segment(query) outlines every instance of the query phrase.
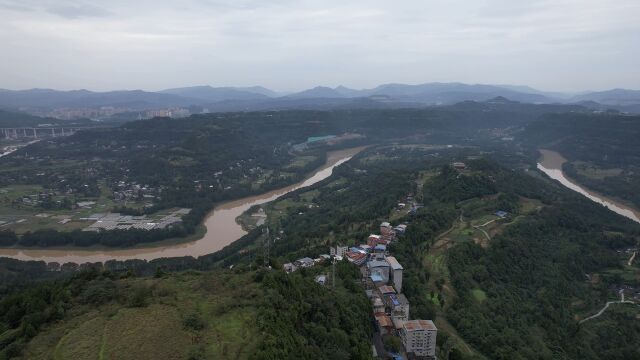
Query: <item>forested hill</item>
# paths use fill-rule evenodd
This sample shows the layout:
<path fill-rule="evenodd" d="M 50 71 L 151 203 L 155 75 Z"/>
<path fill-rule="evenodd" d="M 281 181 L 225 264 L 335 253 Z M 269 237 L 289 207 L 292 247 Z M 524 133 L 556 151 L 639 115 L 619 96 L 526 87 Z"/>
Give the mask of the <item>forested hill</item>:
<path fill-rule="evenodd" d="M 90 121 L 88 120 L 81 120 L 67 121 L 51 118 L 44 118 L 27 114 L 25 113 L 9 111 L 0 109 L 0 128 L 36 127 L 43 124 L 53 125 L 78 126 L 84 126 L 89 125 Z"/>
<path fill-rule="evenodd" d="M 210 359 L 227 357 L 269 359 L 282 358 L 365 359 L 370 355 L 371 311 L 356 267 L 344 261 L 336 269 L 339 279 L 335 290 L 314 283 L 315 275 L 331 273 L 329 263 L 286 275 L 281 272 L 281 264 L 303 256 L 317 257 L 331 245 L 357 245 L 378 228 L 381 221 L 408 225 L 406 234 L 389 249 L 404 267 L 403 292 L 411 303 L 410 318 L 434 319 L 438 327 L 438 356 L 443 359 L 631 359 L 640 356 L 636 347 L 640 334 L 635 318 L 639 311 L 631 305 L 614 305 L 599 318 L 580 325 L 579 321 L 597 312 L 607 301 L 619 299 L 618 288 L 638 288 L 637 266 L 626 266 L 627 255 L 620 251 L 638 245 L 640 226 L 535 173 L 504 167 L 492 160 L 503 155 L 490 149 L 421 145 L 372 147 L 337 169 L 331 177 L 309 188 L 303 188 L 265 206 L 269 226 L 278 237 L 271 247 L 270 271 L 255 271 L 256 267 L 264 267 L 264 241 L 260 227 L 219 253 L 200 258 L 160 259 L 152 261 L 108 262 L 99 272 L 88 267 L 72 279 L 32 286 L 12 292 L 0 301 L 0 314 L 4 355 L 21 353 L 29 359 L 58 355 L 85 359 L 103 350 L 107 358 L 139 357 L 140 351 L 163 351 L 170 358 Z M 421 207 L 413 211 L 396 207 L 409 193 Z M 453 161 L 465 161 L 466 169 L 457 171 L 450 166 Z M 504 218 L 494 214 L 499 209 L 508 212 Z M 144 341 L 139 334 L 154 334 Z M 529 160 L 519 155 L 524 165 Z"/>

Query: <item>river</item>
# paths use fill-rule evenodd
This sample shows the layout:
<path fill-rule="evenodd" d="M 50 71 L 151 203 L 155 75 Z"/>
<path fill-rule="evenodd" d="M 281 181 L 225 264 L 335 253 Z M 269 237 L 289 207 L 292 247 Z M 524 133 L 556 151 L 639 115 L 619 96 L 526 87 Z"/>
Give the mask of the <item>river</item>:
<path fill-rule="evenodd" d="M 554 151 L 543 149 L 539 149 L 542 156 L 541 160 L 538 162 L 537 167 L 550 177 L 558 181 L 563 185 L 570 189 L 575 191 L 585 196 L 591 200 L 601 204 L 613 211 L 630 219 L 640 223 L 640 211 L 632 207 L 593 191 L 587 189 L 579 185 L 574 181 L 565 176 L 562 170 L 562 166 L 567 160 L 560 154 Z"/>
<path fill-rule="evenodd" d="M 345 162 L 365 148 L 363 147 L 332 151 L 327 154 L 327 161 L 323 166 L 302 182 L 259 195 L 244 198 L 220 204 L 206 216 L 204 223 L 207 232 L 202 238 L 191 242 L 160 246 L 137 247 L 124 249 L 50 249 L 24 249 L 4 248 L 0 249 L 0 257 L 9 257 L 21 260 L 40 260 L 59 263 L 74 262 L 79 264 L 90 262 L 103 262 L 113 259 L 117 260 L 140 259 L 149 260 L 166 257 L 177 257 L 190 256 L 197 257 L 218 251 L 247 233 L 242 228 L 235 219 L 252 206 L 266 203 L 272 201 L 285 194 L 300 188 L 312 185 L 332 175 L 333 168 Z"/>

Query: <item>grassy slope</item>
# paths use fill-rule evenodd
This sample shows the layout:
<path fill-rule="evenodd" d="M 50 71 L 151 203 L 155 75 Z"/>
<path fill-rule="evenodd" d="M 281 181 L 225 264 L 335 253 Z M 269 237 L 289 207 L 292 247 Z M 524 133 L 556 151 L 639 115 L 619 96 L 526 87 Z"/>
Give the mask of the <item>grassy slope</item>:
<path fill-rule="evenodd" d="M 200 354 L 209 359 L 245 358 L 252 353 L 258 339 L 255 335 L 255 310 L 257 301 L 258 289 L 249 276 L 220 272 L 199 274 L 177 274 L 158 279 L 128 279 L 116 281 L 119 287 L 132 288 L 143 284 L 153 290 L 146 307 L 130 307 L 112 302 L 94 309 L 87 306 L 76 307 L 64 320 L 49 327 L 32 340 L 25 353 L 25 358 L 34 359 L 184 359 L 191 354 Z M 185 327 L 183 320 L 187 315 L 196 313 L 207 324 L 200 332 Z"/>

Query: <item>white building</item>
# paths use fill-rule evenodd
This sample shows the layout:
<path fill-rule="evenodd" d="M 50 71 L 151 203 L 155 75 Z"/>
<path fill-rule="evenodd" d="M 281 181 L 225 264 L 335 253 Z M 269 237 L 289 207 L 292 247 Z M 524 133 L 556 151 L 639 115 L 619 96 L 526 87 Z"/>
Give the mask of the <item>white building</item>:
<path fill-rule="evenodd" d="M 385 259 L 389 265 L 391 269 L 390 270 L 390 278 L 393 282 L 394 287 L 399 294 L 402 290 L 402 281 L 403 267 L 399 263 L 395 257 L 391 256 L 387 256 Z"/>
<path fill-rule="evenodd" d="M 401 339 L 407 353 L 411 353 L 419 357 L 435 358 L 437 329 L 432 320 L 410 320 L 403 323 L 400 333 Z"/>
<path fill-rule="evenodd" d="M 344 257 L 349 250 L 347 246 L 338 246 L 334 247 L 330 247 L 330 254 L 331 256 L 335 256 Z"/>

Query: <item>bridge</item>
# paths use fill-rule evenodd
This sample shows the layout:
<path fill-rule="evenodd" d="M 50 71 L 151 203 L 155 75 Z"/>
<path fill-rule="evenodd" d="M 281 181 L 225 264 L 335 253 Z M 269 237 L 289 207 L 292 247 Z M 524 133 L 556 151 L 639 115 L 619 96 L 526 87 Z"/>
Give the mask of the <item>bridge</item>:
<path fill-rule="evenodd" d="M 0 128 L 0 138 L 9 139 L 29 138 L 36 139 L 50 137 L 68 136 L 73 134 L 80 130 L 90 128 L 88 127 L 23 127 L 19 128 Z"/>

